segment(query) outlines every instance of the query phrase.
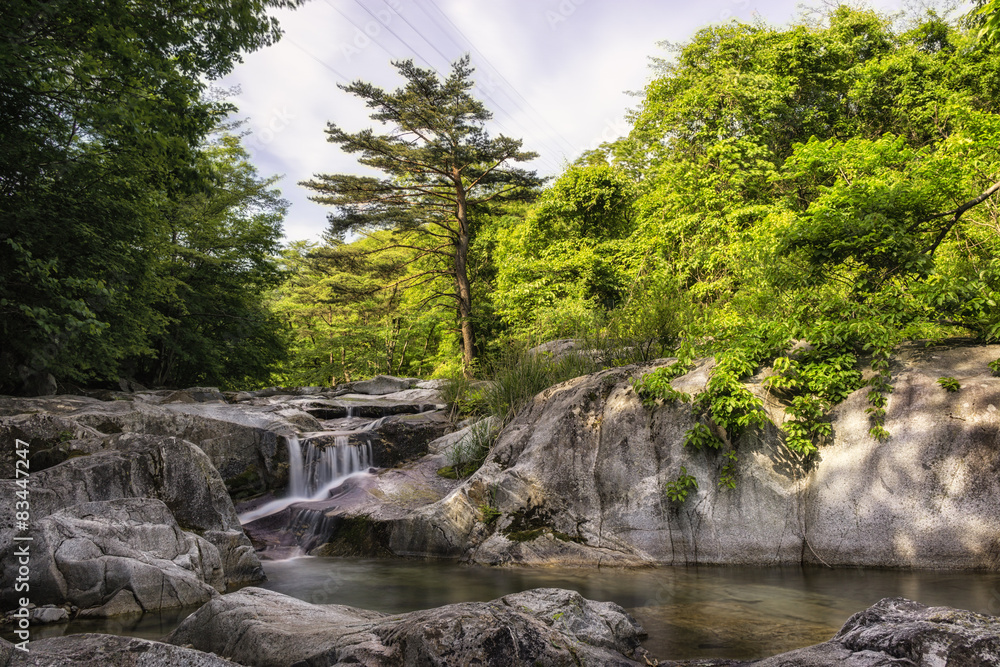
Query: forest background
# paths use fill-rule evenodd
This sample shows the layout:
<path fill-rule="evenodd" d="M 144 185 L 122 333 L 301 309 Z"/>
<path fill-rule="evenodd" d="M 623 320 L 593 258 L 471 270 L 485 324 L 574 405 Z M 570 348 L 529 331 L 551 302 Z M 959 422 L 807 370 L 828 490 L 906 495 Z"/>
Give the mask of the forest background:
<path fill-rule="evenodd" d="M 280 243 L 284 204 L 270 179 L 252 168 L 226 101 L 210 96 L 207 79 L 228 72 L 240 51 L 262 47 L 279 36 L 265 10 L 279 2 L 192 1 L 188 15 L 132 12 L 122 3 L 49 11 L 19 0 L 3 19 L 7 38 L 0 52 L 0 103 L 6 122 L 0 130 L 0 272 L 0 389 L 25 393 L 53 378 L 65 387 L 102 384 L 257 386 L 332 384 L 382 373 L 424 377 L 495 376 L 520 350 L 554 338 L 580 338 L 608 364 L 678 356 L 677 374 L 695 355 L 717 355 L 710 406 L 719 425 L 741 428 L 754 420 L 738 382 L 766 362 L 780 370 L 775 388 L 788 392 L 806 450 L 828 405 L 862 385 L 859 360 L 871 365 L 873 430 L 889 386 L 880 383 L 889 351 L 902 340 L 995 339 L 1000 335 L 1000 223 L 994 194 L 1000 174 L 1000 56 L 994 43 L 995 2 L 961 22 L 930 15 L 893 20 L 869 11 L 839 7 L 816 20 L 780 28 L 735 22 L 706 28 L 655 62 L 655 74 L 632 113 L 630 134 L 581 156 L 550 183 L 520 182 L 517 197 L 483 197 L 466 211 L 469 313 L 456 311 L 454 274 L 415 232 L 436 219 L 405 216 L 356 217 L 348 230 L 338 208 L 323 244 Z M 463 358 L 462 322 L 472 329 L 473 350 Z M 412 174 L 387 172 L 395 184 L 420 184 Z M 405 84 L 430 74 L 411 68 Z"/>

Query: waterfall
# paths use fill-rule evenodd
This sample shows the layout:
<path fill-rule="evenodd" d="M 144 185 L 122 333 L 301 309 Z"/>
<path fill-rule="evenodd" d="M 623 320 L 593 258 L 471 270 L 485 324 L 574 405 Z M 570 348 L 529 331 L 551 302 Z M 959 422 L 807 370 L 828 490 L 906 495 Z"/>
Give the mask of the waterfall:
<path fill-rule="evenodd" d="M 306 489 L 304 473 L 304 466 L 300 442 L 296 435 L 291 435 L 286 437 L 289 457 L 289 474 L 288 497 L 298 498 L 306 496 Z"/>
<path fill-rule="evenodd" d="M 335 435 L 334 445 L 320 448 L 307 441 L 305 452 L 300 454 L 300 459 L 306 481 L 301 493 L 296 496 L 294 487 L 290 485 L 289 496 L 318 500 L 324 498 L 330 490 L 349 475 L 366 470 L 372 466 L 372 448 L 370 442 L 363 445 L 349 445 L 348 435 Z"/>
<path fill-rule="evenodd" d="M 289 479 L 286 497 L 272 501 L 240 516 L 240 521 L 244 524 L 284 509 L 297 502 L 324 500 L 331 490 L 340 484 L 351 475 L 367 471 L 373 464 L 372 447 L 370 441 L 360 445 L 350 445 L 347 434 L 335 435 L 333 445 L 316 447 L 309 439 L 303 444 L 296 435 L 286 436 L 289 462 Z M 370 424 L 361 430 L 370 430 Z"/>

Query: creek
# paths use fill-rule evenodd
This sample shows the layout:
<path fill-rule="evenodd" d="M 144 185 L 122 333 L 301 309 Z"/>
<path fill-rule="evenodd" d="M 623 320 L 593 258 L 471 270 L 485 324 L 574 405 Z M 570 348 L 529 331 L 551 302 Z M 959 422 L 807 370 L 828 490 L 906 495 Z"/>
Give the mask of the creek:
<path fill-rule="evenodd" d="M 440 561 L 299 557 L 263 561 L 268 580 L 260 586 L 318 604 L 341 604 L 394 614 L 466 601 L 484 601 L 532 588 L 555 587 L 575 590 L 588 599 L 618 602 L 642 624 L 649 636 L 642 644 L 657 659 L 756 659 L 829 640 L 851 616 L 883 598 L 901 596 L 929 605 L 941 605 L 983 613 L 1000 614 L 1000 573 L 934 570 L 829 569 L 814 567 L 664 567 L 632 570 L 588 568 L 491 568 Z M 302 554 L 310 545 L 307 538 L 325 535 L 321 517 L 326 506 L 339 503 L 372 476 L 372 446 L 367 436 L 375 422 L 350 415 L 346 418 L 323 420 L 324 432 L 288 438 L 289 486 L 284 498 L 269 500 L 243 510 L 243 524 L 272 520 L 286 534 L 298 534 L 299 540 L 274 551 L 279 556 Z M 77 632 L 104 632 L 159 640 L 195 609 L 184 609 L 34 627 L 32 639 Z"/>
<path fill-rule="evenodd" d="M 829 640 L 850 616 L 884 597 L 902 596 L 930 605 L 944 605 L 985 613 L 1000 614 L 1000 573 L 800 568 L 702 567 L 670 567 L 634 570 L 553 568 L 492 568 L 431 561 L 355 559 L 305 557 L 264 563 L 268 581 L 260 586 L 316 603 L 336 603 L 395 613 L 467 601 L 485 601 L 514 592 L 539 587 L 570 588 L 591 599 L 616 601 L 638 619 L 650 636 L 642 644 L 658 659 L 732 658 L 754 659 Z M 194 609 L 104 620 L 75 621 L 67 625 L 34 627 L 33 638 L 76 632 L 108 632 L 156 639 L 165 635 Z"/>

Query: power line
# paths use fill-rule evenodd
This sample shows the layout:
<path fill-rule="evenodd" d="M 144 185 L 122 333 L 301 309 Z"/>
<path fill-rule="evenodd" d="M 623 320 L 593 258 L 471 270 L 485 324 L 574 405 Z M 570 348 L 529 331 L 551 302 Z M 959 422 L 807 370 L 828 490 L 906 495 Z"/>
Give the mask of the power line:
<path fill-rule="evenodd" d="M 491 95 L 485 88 L 480 86 L 480 94 L 491 102 L 492 106 L 500 111 L 516 124 L 523 126 L 511 112 L 496 98 Z M 428 38 L 405 17 L 398 9 L 396 14 L 425 42 L 429 45 L 446 61 L 450 62 L 450 58 L 446 55 Z M 462 47 L 434 17 L 429 14 L 417 5 L 428 19 L 460 50 Z M 563 148 L 549 144 L 546 132 L 533 118 L 532 120 L 543 132 L 539 142 L 546 145 L 546 149 L 553 154 L 565 152 Z M 539 156 L 539 160 L 547 163 L 549 168 L 559 172 L 560 166 L 550 157 Z M 526 117 L 532 118 L 514 99 L 510 98 L 516 109 Z M 496 123 L 505 131 L 513 135 L 499 120 L 495 119 Z M 487 61 L 486 65 L 495 70 L 493 66 Z M 382 0 L 386 5 L 391 7 L 386 0 Z"/>
<path fill-rule="evenodd" d="M 563 142 L 565 148 L 569 148 L 568 158 L 575 150 L 570 142 L 564 138 L 560 132 L 549 123 L 545 118 L 517 89 L 489 60 L 464 33 L 437 4 L 435 0 L 427 0 L 430 4 L 459 35 L 468 43 L 471 48 L 500 78 L 509 89 L 545 124 L 556 139 Z M 441 27 L 428 12 L 418 5 L 417 5 L 439 28 Z"/>
<path fill-rule="evenodd" d="M 358 0 L 353 0 L 356 4 L 390 33 L 405 47 L 429 67 L 440 77 L 440 72 L 408 42 L 381 20 Z M 328 5 L 361 33 L 365 35 L 381 49 L 394 60 L 400 60 L 378 37 L 378 33 L 372 34 L 365 30 L 353 19 L 329 0 L 324 0 Z M 347 77 L 338 70 L 293 41 L 293 45 L 315 61 L 332 72 L 346 83 L 350 83 Z M 413 31 L 447 61 L 448 59 L 435 45 L 404 17 L 397 10 L 395 13 L 400 16 Z M 502 105 L 485 90 L 480 90 L 481 94 L 504 113 L 511 121 L 517 124 L 515 117 Z M 557 172 L 562 169 L 552 158 L 540 156 L 539 160 L 546 164 L 548 169 Z M 494 121 L 502 131 L 514 137 L 515 133 L 500 120 L 494 117 Z M 446 30 L 441 31 L 458 47 L 457 42 L 448 35 Z M 553 153 L 558 153 L 560 149 L 556 149 Z M 433 17 L 426 15 L 434 22 Z M 435 22 L 439 29 L 442 27 Z M 543 138 L 542 143 L 547 143 Z"/>
<path fill-rule="evenodd" d="M 288 38 L 288 42 L 301 51 L 307 56 L 319 64 L 333 73 L 346 83 L 350 83 L 349 79 L 335 68 L 330 65 L 316 56 L 292 39 Z"/>
<path fill-rule="evenodd" d="M 388 55 L 392 60 L 399 60 L 398 56 L 390 52 L 386 46 L 385 46 L 374 37 L 370 35 L 350 17 L 346 14 L 329 0 L 324 0 L 327 4 L 358 30 L 360 34 L 365 35 Z"/>
<path fill-rule="evenodd" d="M 397 34 L 387 23 L 383 23 L 379 21 L 377 16 L 362 4 L 360 0 L 354 0 L 354 2 L 366 12 L 375 20 L 383 25 L 390 34 L 391 34 L 414 54 L 429 67 L 440 77 L 440 72 L 425 58 L 414 48 Z"/>

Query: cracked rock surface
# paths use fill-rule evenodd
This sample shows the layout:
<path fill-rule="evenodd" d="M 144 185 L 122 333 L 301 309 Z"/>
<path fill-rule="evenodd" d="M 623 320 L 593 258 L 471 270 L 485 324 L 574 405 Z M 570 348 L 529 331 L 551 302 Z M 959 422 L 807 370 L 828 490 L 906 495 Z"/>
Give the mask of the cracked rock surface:
<path fill-rule="evenodd" d="M 865 387 L 853 393 L 831 413 L 833 436 L 810 462 L 799 461 L 786 448 L 776 425 L 748 433 L 736 441 L 736 489 L 721 487 L 717 482 L 726 459 L 713 450 L 697 452 L 683 446 L 684 434 L 697 420 L 690 403 L 677 402 L 646 408 L 630 384 L 658 364 L 609 369 L 546 389 L 504 429 L 482 468 L 445 497 L 390 517 L 375 504 L 354 512 L 379 524 L 370 531 L 382 536 L 382 548 L 398 555 L 454 558 L 486 564 L 636 565 L 646 563 L 671 564 L 782 565 L 801 563 L 894 568 L 1000 569 L 1000 394 L 1000 377 L 993 377 L 987 364 L 1000 356 L 1000 345 L 903 348 L 893 359 L 885 426 L 892 438 L 886 443 L 870 438 Z M 766 371 L 748 381 L 748 388 L 760 397 L 771 420 L 779 426 L 785 418 L 784 404 L 762 386 Z M 712 364 L 705 359 L 671 384 L 691 396 L 704 390 Z M 684 503 L 670 501 L 664 488 L 678 477 L 682 466 L 699 481 Z M 959 392 L 945 392 L 936 379 L 953 376 L 962 385 Z M 487 522 L 482 508 L 489 506 L 497 516 Z"/>
<path fill-rule="evenodd" d="M 8 667 L 238 667 L 236 663 L 217 656 L 186 648 L 144 639 L 101 634 L 76 634 L 30 642 L 29 652 L 17 651 L 10 643 L 0 639 L 0 665 Z"/>
<path fill-rule="evenodd" d="M 38 604 L 75 604 L 84 614 L 107 615 L 200 603 L 230 585 L 260 582 L 264 578 L 260 562 L 243 531 L 221 478 L 204 452 L 192 444 L 176 438 L 125 433 L 108 439 L 101 450 L 87 456 L 78 456 L 31 475 L 31 536 L 36 540 L 31 549 L 31 599 Z M 19 565 L 15 535 L 16 480 L 0 480 L 0 554 L 4 575 L 0 601 L 6 608 L 14 608 L 18 595 L 13 586 Z"/>

